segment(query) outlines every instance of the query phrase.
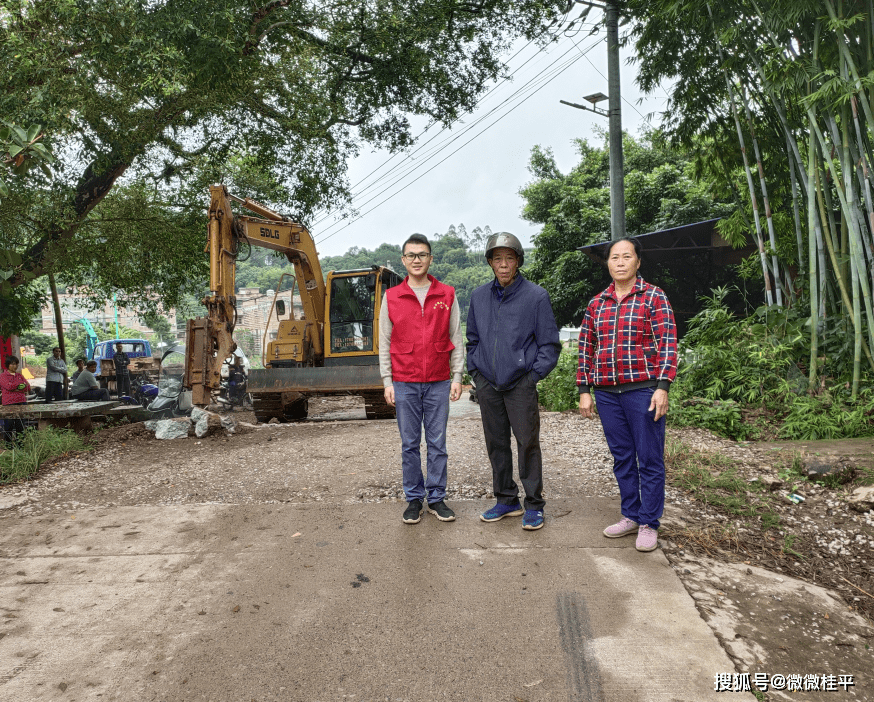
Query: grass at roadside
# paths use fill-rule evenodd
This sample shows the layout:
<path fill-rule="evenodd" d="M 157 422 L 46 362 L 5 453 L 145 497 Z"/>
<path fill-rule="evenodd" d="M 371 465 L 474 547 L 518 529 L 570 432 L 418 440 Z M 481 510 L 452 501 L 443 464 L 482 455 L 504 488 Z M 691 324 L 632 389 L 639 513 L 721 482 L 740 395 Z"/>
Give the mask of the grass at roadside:
<path fill-rule="evenodd" d="M 26 480 L 33 476 L 44 462 L 67 453 L 85 449 L 82 440 L 74 431 L 49 427 L 41 430 L 29 430 L 25 432 L 14 449 L 8 449 L 0 454 L 0 485 Z"/>
<path fill-rule="evenodd" d="M 800 454 L 768 457 L 770 466 L 776 469 L 776 477 L 771 470 L 762 475 L 717 453 L 697 450 L 669 435 L 666 442 L 666 471 L 668 485 L 682 492 L 691 502 L 684 508 L 682 522 L 663 524 L 659 534 L 670 544 L 665 553 L 687 553 L 755 565 L 833 589 L 843 597 L 850 608 L 874 619 L 874 569 L 868 567 L 869 545 L 874 539 L 874 531 L 847 506 L 847 499 L 854 488 L 874 481 L 874 467 L 857 467 L 853 476 L 832 476 L 816 481 L 808 479 Z M 781 482 L 773 492 L 768 472 Z M 791 495 L 800 495 L 799 501 L 786 499 Z"/>
<path fill-rule="evenodd" d="M 703 503 L 720 508 L 729 514 L 744 519 L 754 519 L 761 522 L 763 530 L 778 527 L 781 518 L 771 508 L 774 498 L 762 483 L 748 482 L 741 476 L 728 458 L 719 454 L 697 452 L 678 440 L 668 437 L 666 441 L 665 458 L 668 482 Z"/>

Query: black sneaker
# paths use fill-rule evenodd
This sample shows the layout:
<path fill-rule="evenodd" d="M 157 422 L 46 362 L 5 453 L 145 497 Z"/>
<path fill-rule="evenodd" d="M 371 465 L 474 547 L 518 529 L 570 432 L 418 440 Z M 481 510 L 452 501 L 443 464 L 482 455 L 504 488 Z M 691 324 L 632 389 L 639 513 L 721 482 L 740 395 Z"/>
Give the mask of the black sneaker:
<path fill-rule="evenodd" d="M 438 520 L 447 522 L 455 520 L 455 513 L 447 506 L 443 500 L 437 502 L 428 504 L 428 512 L 436 516 Z"/>
<path fill-rule="evenodd" d="M 415 524 L 420 522 L 423 511 L 422 501 L 418 500 L 413 500 L 408 503 L 408 506 L 403 515 L 403 522 L 409 524 Z"/>

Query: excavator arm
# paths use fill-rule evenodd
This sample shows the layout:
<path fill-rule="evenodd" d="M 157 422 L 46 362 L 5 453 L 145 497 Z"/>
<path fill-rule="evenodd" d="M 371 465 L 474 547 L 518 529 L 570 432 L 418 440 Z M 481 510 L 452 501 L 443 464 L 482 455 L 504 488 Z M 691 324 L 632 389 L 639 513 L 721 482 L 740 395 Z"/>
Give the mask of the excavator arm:
<path fill-rule="evenodd" d="M 209 211 L 208 240 L 207 248 L 210 262 L 210 294 L 203 300 L 208 316 L 188 321 L 184 385 L 192 389 L 193 404 L 203 406 L 210 403 L 212 391 L 220 389 L 220 371 L 222 363 L 237 347 L 232 338 L 236 320 L 235 275 L 237 253 L 242 238 L 254 245 L 282 252 L 294 266 L 306 321 L 314 325 L 312 336 L 313 354 L 318 361 L 324 356 L 323 335 L 325 300 L 325 285 L 314 241 L 306 227 L 286 218 L 255 201 L 231 196 L 223 184 L 210 187 L 211 200 Z M 231 208 L 232 200 L 254 213 L 257 217 L 234 215 Z"/>

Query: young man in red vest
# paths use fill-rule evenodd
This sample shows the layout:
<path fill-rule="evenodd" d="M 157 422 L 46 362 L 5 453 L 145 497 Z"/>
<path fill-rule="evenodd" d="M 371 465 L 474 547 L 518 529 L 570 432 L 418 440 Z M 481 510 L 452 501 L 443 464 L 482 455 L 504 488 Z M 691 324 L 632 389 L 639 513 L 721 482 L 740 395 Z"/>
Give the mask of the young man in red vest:
<path fill-rule="evenodd" d="M 396 406 L 397 420 L 402 442 L 402 470 L 404 491 L 408 505 L 403 515 L 403 522 L 413 524 L 420 522 L 426 497 L 429 511 L 442 521 L 455 521 L 455 514 L 445 503 L 447 473 L 446 430 L 450 400 L 458 400 L 461 394 L 462 369 L 464 361 L 459 308 L 453 287 L 442 284 L 427 273 L 432 261 L 430 242 L 421 234 L 412 234 L 402 247 L 403 264 L 409 274 L 401 284 L 387 290 L 383 298 L 379 324 L 380 367 L 386 401 Z M 424 423 L 427 448 L 427 475 L 423 481 L 420 452 L 421 431 Z"/>

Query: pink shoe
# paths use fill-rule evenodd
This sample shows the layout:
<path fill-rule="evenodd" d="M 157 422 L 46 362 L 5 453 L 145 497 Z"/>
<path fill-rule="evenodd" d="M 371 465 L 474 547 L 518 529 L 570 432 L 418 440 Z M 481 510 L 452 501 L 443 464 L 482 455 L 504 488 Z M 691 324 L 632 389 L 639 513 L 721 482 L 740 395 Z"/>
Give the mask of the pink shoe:
<path fill-rule="evenodd" d="M 638 536 L 636 542 L 636 550 L 643 552 L 647 552 L 655 550 L 658 544 L 658 532 L 647 525 L 641 525 L 638 532 Z"/>
<path fill-rule="evenodd" d="M 604 535 L 609 538 L 618 538 L 633 533 L 638 530 L 638 524 L 635 522 L 623 516 L 621 520 L 617 523 L 607 527 L 603 532 Z"/>

